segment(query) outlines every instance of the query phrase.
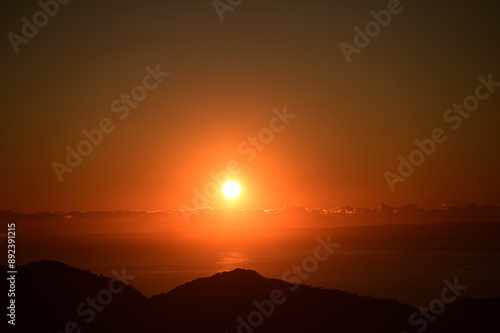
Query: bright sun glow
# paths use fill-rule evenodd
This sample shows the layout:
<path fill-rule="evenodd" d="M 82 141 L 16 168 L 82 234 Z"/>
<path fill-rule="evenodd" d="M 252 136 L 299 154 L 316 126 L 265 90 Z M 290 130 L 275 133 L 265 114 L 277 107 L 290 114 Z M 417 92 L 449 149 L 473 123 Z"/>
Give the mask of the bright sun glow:
<path fill-rule="evenodd" d="M 229 198 L 234 198 L 238 196 L 240 192 L 240 186 L 235 182 L 230 181 L 225 184 L 222 189 L 224 195 Z"/>

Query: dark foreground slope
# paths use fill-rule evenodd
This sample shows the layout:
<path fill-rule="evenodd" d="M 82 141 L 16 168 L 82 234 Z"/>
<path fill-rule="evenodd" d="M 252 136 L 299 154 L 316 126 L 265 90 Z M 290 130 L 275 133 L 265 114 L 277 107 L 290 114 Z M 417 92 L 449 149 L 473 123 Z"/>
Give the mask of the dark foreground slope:
<path fill-rule="evenodd" d="M 253 271 L 239 269 L 192 281 L 163 294 L 148 299 L 132 287 L 106 277 L 96 275 L 52 261 L 43 261 L 26 265 L 18 268 L 16 287 L 16 331 L 25 333 L 32 332 L 86 332 L 228 332 L 250 333 L 255 332 L 388 332 L 416 332 L 421 326 L 410 326 L 408 319 L 418 309 L 392 301 L 359 296 L 345 292 L 305 286 L 296 286 L 280 280 L 265 278 Z M 494 319 L 500 308 L 500 299 L 458 301 L 446 306 L 446 310 L 428 325 L 426 332 L 498 332 L 500 327 Z"/>
<path fill-rule="evenodd" d="M 70 333 L 85 332 L 129 332 L 140 327 L 138 323 L 143 322 L 147 319 L 147 307 L 148 299 L 131 286 L 125 286 L 121 283 L 110 284 L 111 279 L 103 276 L 98 276 L 86 271 L 77 269 L 58 262 L 48 261 L 41 261 L 28 264 L 17 268 L 16 287 L 16 332 L 33 332 Z M 117 293 L 111 292 L 110 288 Z"/>

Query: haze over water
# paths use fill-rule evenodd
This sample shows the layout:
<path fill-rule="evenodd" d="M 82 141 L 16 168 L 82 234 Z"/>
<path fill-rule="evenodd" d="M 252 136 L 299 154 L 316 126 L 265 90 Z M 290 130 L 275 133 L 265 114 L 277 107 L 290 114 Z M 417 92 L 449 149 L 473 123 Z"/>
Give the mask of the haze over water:
<path fill-rule="evenodd" d="M 459 276 L 459 281 L 469 286 L 463 297 L 482 298 L 500 295 L 500 245 L 497 241 L 500 228 L 490 224 L 477 226 L 458 224 L 451 229 L 446 225 L 391 226 L 315 229 L 253 230 L 242 233 L 238 231 L 208 231 L 191 233 L 177 232 L 108 235 L 87 235 L 64 237 L 30 237 L 23 240 L 24 250 L 20 257 L 23 263 L 45 259 L 57 260 L 99 274 L 109 276 L 112 269 L 126 268 L 126 272 L 136 276 L 132 285 L 147 296 L 169 291 L 177 286 L 197 278 L 236 268 L 252 269 L 267 277 L 282 278 L 283 274 L 294 265 L 300 265 L 306 257 L 312 256 L 317 243 L 316 238 L 320 237 L 326 240 L 328 236 L 340 246 L 327 261 L 319 263 L 319 268 L 303 280 L 304 284 L 338 289 L 375 297 L 395 299 L 416 306 L 426 304 L 433 299 L 442 287 L 442 281 Z"/>

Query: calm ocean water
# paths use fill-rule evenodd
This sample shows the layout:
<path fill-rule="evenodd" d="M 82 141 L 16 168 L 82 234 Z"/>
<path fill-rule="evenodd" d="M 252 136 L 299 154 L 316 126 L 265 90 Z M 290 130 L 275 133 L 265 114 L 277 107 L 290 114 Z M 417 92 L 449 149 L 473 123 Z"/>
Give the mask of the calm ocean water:
<path fill-rule="evenodd" d="M 363 295 L 394 299 L 417 306 L 426 306 L 432 300 L 440 295 L 444 279 L 452 280 L 457 276 L 459 282 L 468 286 L 462 297 L 482 298 L 500 296 L 500 239 L 499 226 L 488 224 L 390 226 L 320 229 L 295 229 L 277 230 L 178 232 L 149 234 L 87 235 L 60 237 L 18 237 L 19 264 L 46 259 L 55 260 L 98 274 L 111 276 L 111 270 L 125 267 L 126 273 L 137 277 L 130 283 L 146 296 L 168 291 L 191 280 L 238 267 L 256 270 L 265 277 L 279 278 L 294 265 L 301 265 L 304 259 L 311 256 L 318 243 L 317 238 L 325 239 L 329 236 L 332 241 L 341 244 L 327 260 L 318 264 L 318 268 L 301 281 L 305 284 L 343 290 Z"/>

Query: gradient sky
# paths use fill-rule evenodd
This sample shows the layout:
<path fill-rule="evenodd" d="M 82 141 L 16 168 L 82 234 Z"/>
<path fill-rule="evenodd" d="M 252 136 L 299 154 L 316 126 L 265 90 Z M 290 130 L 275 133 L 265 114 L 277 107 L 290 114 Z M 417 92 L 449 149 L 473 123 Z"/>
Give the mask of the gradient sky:
<path fill-rule="evenodd" d="M 4 41 L 0 44 L 3 98 L 0 124 L 2 161 L 0 208 L 26 212 L 48 211 L 136 209 L 157 210 L 177 208 L 181 203 L 193 207 L 193 187 L 202 190 L 211 179 L 208 173 L 222 171 L 230 160 L 238 160 L 242 171 L 237 177 L 243 190 L 239 199 L 230 203 L 216 197 L 209 205 L 229 204 L 244 207 L 270 208 L 293 204 L 308 207 L 336 207 L 344 205 L 375 207 L 382 201 L 395 206 L 410 203 L 431 208 L 447 205 L 500 205 L 499 149 L 500 87 L 456 130 L 442 120 L 444 111 L 474 92 L 480 75 L 500 81 L 499 1 L 401 1 L 403 8 L 348 65 L 339 46 L 341 42 L 353 43 L 355 26 L 363 27 L 373 19 L 369 11 L 387 9 L 387 1 L 281 1 L 245 0 L 220 20 L 211 1 L 73 1 L 59 7 L 59 12 L 15 53 L 7 35 L 11 32 L 21 34 L 23 15 L 31 19 L 40 8 L 35 1 L 1 3 L 0 14 Z M 413 141 L 430 137 L 433 128 L 442 127 L 449 137 L 404 183 L 398 183 L 392 193 L 383 175 L 385 171 L 397 172 L 399 154 L 407 157 L 416 147 Z M 67 145 L 74 147 L 84 138 L 81 130 L 97 128 L 102 118 L 110 118 L 115 127 L 81 164 L 59 182 L 51 165 L 54 161 L 64 163 Z M 113 101 L 143 82 L 147 66 L 171 73 L 123 120 L 110 108 Z M 296 117 L 251 161 L 237 151 L 240 144 L 269 125 L 274 109 L 285 108 Z"/>

